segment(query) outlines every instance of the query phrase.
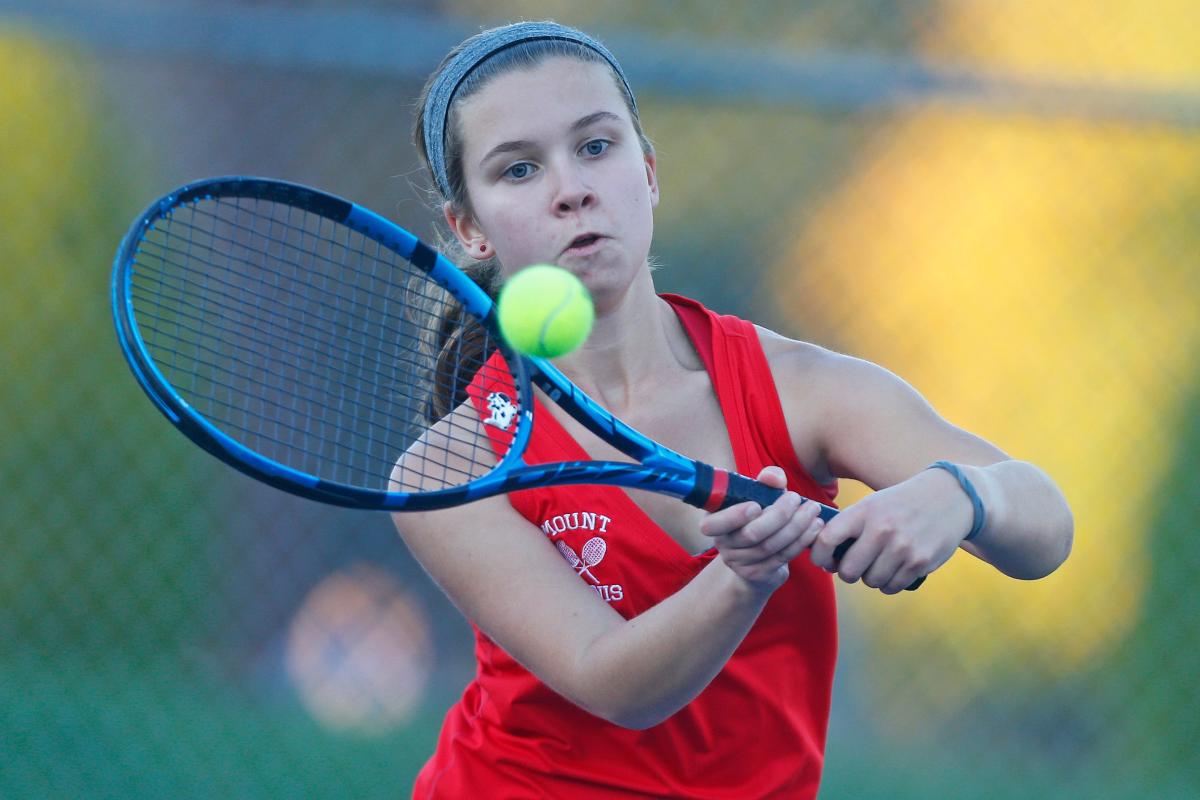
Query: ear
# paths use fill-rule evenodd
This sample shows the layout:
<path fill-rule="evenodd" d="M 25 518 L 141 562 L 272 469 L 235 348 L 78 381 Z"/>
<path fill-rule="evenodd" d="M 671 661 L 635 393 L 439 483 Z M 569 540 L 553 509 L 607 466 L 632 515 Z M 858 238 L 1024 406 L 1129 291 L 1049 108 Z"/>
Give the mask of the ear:
<path fill-rule="evenodd" d="M 472 217 L 459 209 L 452 203 L 448 201 L 443 204 L 443 212 L 448 225 L 468 255 L 477 260 L 485 260 L 494 256 L 495 252 L 485 234 Z"/>
<path fill-rule="evenodd" d="M 658 204 L 660 195 L 656 172 L 657 168 L 656 154 L 652 151 L 644 155 L 644 159 L 646 170 L 652 209 L 656 208 Z"/>

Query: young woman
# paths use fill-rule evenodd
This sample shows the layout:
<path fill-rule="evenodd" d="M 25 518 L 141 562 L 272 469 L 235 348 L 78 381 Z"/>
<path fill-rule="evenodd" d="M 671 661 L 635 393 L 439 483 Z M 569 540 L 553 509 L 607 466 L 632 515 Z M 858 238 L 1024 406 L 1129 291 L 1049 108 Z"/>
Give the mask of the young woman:
<path fill-rule="evenodd" d="M 960 548 L 1014 577 L 1033 579 L 1055 570 L 1071 549 L 1072 516 L 1060 492 L 1043 472 L 940 418 L 915 390 L 882 368 L 710 312 L 691 299 L 655 293 L 648 257 L 659 194 L 656 154 L 642 130 L 634 95 L 612 53 L 584 33 L 551 23 L 522 23 L 481 32 L 448 54 L 422 94 L 415 138 L 443 201 L 444 219 L 484 285 L 494 287 L 525 265 L 552 262 L 573 272 L 588 286 L 596 305 L 596 324 L 587 345 L 555 362 L 581 388 L 631 425 L 684 454 L 791 490 L 766 509 L 747 503 L 709 514 L 670 498 L 604 487 L 578 486 L 532 490 L 452 509 L 395 517 L 404 542 L 477 629 L 478 675 L 448 715 L 436 752 L 416 781 L 417 797 L 813 797 L 818 789 L 837 643 L 831 572 L 892 595 L 937 568 Z M 552 406 L 538 406 L 529 459 L 623 458 Z M 801 495 L 831 503 L 840 477 L 857 478 L 878 491 L 823 525 Z M 483 408 L 442 404 L 448 414 L 487 414 Z M 848 538 L 856 540 L 839 563 L 833 551 Z"/>

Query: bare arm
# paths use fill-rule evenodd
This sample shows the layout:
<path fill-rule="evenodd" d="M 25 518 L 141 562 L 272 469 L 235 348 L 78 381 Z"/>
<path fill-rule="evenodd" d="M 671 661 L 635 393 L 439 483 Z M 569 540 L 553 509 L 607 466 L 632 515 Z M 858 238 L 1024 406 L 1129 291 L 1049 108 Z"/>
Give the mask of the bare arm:
<path fill-rule="evenodd" d="M 574 574 L 539 528 L 518 514 L 504 497 L 485 499 L 466 506 L 433 512 L 396 514 L 393 519 L 407 546 L 448 596 L 490 638 L 558 693 L 594 714 L 625 727 L 644 728 L 661 722 L 693 699 L 721 669 L 751 627 L 772 592 L 787 576 L 787 563 L 817 531 L 814 503 L 799 507 L 792 493 L 764 512 L 747 503 L 706 517 L 703 531 L 738 554 L 714 560 L 686 586 L 636 618 L 626 621 Z M 782 485 L 782 472 L 766 478 Z M 405 457 L 419 458 L 419 450 Z"/>
<path fill-rule="evenodd" d="M 775 363 L 783 366 L 781 385 L 803 390 L 807 411 L 793 413 L 800 422 L 795 433 L 819 444 L 809 457 L 832 475 L 857 479 L 878 491 L 846 510 L 830 523 L 814 545 L 811 560 L 820 567 L 834 569 L 833 551 L 844 539 L 858 539 L 836 569 L 846 581 L 860 580 L 891 594 L 945 563 L 959 546 L 1010 576 L 1027 579 L 1043 577 L 1058 567 L 1070 553 L 1074 522 L 1064 496 L 1046 473 L 1031 463 L 1013 460 L 991 443 L 946 421 L 907 383 L 876 365 L 797 343 L 792 353 L 777 345 Z M 973 522 L 972 504 L 952 474 L 925 468 L 939 459 L 957 463 L 975 486 L 986 508 L 987 526 L 970 542 L 963 541 Z"/>
<path fill-rule="evenodd" d="M 1006 460 L 983 467 L 963 467 L 979 494 L 988 513 L 986 526 L 974 539 L 962 545 L 965 550 L 988 562 L 1011 577 L 1029 579 L 1044 577 L 1064 562 L 1069 554 L 1073 539 L 1073 517 L 1065 498 L 1051 478 L 1035 465 L 1024 461 Z"/>

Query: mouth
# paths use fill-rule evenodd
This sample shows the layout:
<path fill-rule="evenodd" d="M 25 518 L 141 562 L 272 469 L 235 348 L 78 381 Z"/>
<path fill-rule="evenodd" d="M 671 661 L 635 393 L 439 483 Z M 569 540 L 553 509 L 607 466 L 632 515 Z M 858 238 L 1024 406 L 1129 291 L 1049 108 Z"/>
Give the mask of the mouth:
<path fill-rule="evenodd" d="M 606 237 L 600 234 L 594 233 L 585 233 L 574 238 L 563 251 L 564 254 L 573 254 L 580 255 L 587 254 L 594 251 Z"/>

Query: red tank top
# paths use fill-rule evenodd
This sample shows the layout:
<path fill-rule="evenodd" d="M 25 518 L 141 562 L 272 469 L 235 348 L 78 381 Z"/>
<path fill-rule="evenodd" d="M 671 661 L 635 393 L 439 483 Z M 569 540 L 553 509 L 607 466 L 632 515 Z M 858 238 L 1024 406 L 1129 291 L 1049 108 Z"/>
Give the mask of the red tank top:
<path fill-rule="evenodd" d="M 801 557 L 792 563 L 789 580 L 773 594 L 753 628 L 719 674 L 697 698 L 663 723 L 644 731 L 623 729 L 590 714 L 559 696 L 476 629 L 477 674 L 461 698 L 448 712 L 435 754 L 416 778 L 414 798 L 571 798 L 658 797 L 719 798 L 816 797 L 821 771 L 837 645 L 832 578 Z M 513 507 L 543 530 L 584 581 L 626 618 L 634 617 L 679 590 L 716 556 L 715 549 L 696 556 L 688 554 L 620 489 L 600 486 L 571 486 L 528 490 L 509 495 Z M 831 504 L 837 488 L 818 485 L 801 466 L 791 446 L 777 392 L 753 324 L 731 316 L 718 316 L 690 299 L 663 294 L 681 319 L 711 377 L 729 432 L 738 471 L 751 477 L 770 464 L 784 467 L 791 490 Z M 526 458 L 531 463 L 589 458 L 541 404 L 535 404 L 535 425 Z M 480 392 L 473 392 L 482 415 L 489 416 Z"/>

